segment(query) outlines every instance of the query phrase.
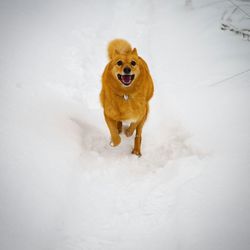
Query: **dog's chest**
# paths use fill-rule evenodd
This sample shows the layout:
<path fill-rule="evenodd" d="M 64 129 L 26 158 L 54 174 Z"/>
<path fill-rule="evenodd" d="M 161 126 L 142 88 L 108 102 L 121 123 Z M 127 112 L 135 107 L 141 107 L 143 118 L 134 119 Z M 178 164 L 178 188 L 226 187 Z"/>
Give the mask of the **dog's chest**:
<path fill-rule="evenodd" d="M 126 102 L 129 98 L 129 96 L 124 94 L 123 97 L 123 98 Z"/>
<path fill-rule="evenodd" d="M 135 122 L 145 113 L 146 107 L 146 101 L 142 97 L 126 95 L 120 96 L 114 95 L 112 99 L 108 102 L 106 103 L 105 108 L 105 112 L 107 115 L 115 120 L 123 121 L 127 121 L 128 123 Z"/>
<path fill-rule="evenodd" d="M 136 99 L 129 96 L 124 96 L 117 104 L 119 105 L 117 105 L 121 118 L 121 120 L 129 122 L 136 122 L 143 111 L 145 106 L 145 102 L 141 99 L 140 98 L 136 98 Z"/>

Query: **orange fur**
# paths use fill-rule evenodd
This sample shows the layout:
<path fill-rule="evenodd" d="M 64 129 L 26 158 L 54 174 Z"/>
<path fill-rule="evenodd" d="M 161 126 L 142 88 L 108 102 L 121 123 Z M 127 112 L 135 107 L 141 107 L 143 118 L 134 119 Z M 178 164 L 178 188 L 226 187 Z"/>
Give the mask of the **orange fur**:
<path fill-rule="evenodd" d="M 109 43 L 108 48 L 109 61 L 105 68 L 102 77 L 102 89 L 100 95 L 100 100 L 104 110 L 104 116 L 109 129 L 110 130 L 112 146 L 118 146 L 121 140 L 119 134 L 122 130 L 122 122 L 127 121 L 131 121 L 130 126 L 126 129 L 125 134 L 130 137 L 136 129 L 136 132 L 133 153 L 139 156 L 141 155 L 141 135 L 143 126 L 148 114 L 149 108 L 149 101 L 153 95 L 154 89 L 153 83 L 147 64 L 142 58 L 138 56 L 136 48 L 132 50 L 130 43 L 122 39 L 115 39 Z M 126 68 L 130 68 L 131 72 L 126 76 L 125 72 Z M 122 65 L 119 65 L 118 61 L 122 62 Z M 121 76 L 125 78 L 125 83 L 123 78 L 121 81 Z M 126 77 L 130 78 L 126 81 Z M 126 85 L 128 81 L 130 85 Z M 137 63 L 134 66 L 133 63 Z"/>
<path fill-rule="evenodd" d="M 126 54 L 132 51 L 131 45 L 125 40 L 121 39 L 113 39 L 108 45 L 108 56 L 111 61 L 114 56 L 115 56 L 115 53 Z"/>

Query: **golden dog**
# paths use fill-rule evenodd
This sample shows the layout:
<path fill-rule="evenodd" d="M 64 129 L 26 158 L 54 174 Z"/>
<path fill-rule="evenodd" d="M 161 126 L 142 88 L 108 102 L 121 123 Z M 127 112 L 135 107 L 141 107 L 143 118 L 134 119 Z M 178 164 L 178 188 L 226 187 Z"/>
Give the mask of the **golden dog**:
<path fill-rule="evenodd" d="M 131 45 L 126 40 L 120 39 L 115 39 L 108 44 L 108 51 L 109 61 L 105 68 L 102 77 L 102 87 L 100 95 L 100 100 L 104 110 L 104 116 L 111 135 L 111 146 L 115 146 L 119 145 L 121 141 L 120 134 L 122 131 L 122 122 L 129 122 L 130 126 L 125 131 L 126 136 L 131 136 L 136 129 L 136 134 L 134 142 L 134 146 L 132 153 L 141 157 L 141 149 L 142 129 L 149 111 L 149 101 L 153 95 L 154 89 L 153 83 L 147 64 L 142 58 L 138 56 L 136 48 L 132 49 Z"/>

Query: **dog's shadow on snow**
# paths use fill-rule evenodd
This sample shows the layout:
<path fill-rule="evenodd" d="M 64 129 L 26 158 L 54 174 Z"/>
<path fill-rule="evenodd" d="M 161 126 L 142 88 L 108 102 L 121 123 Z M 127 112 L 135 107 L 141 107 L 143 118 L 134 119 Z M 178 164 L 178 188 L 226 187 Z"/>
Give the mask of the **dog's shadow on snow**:
<path fill-rule="evenodd" d="M 133 137 L 127 139 L 123 134 L 121 143 L 118 147 L 112 148 L 109 144 L 109 138 L 108 131 L 102 130 L 94 125 L 83 121 L 77 118 L 70 118 L 71 121 L 75 123 L 80 130 L 82 152 L 83 156 L 94 157 L 94 161 L 101 158 L 106 161 L 110 160 L 120 164 L 129 164 L 157 168 L 166 166 L 168 162 L 194 156 L 200 158 L 204 156 L 197 148 L 192 145 L 191 137 L 180 124 L 175 124 L 171 127 L 165 128 L 165 133 L 160 135 L 155 130 L 154 132 L 146 131 L 143 138 L 142 151 L 143 156 L 140 158 L 131 154 L 133 143 Z"/>
<path fill-rule="evenodd" d="M 95 154 L 97 157 L 96 153 L 100 157 L 102 157 L 106 159 L 111 159 L 116 160 L 121 157 L 131 156 L 130 152 L 132 151 L 133 139 L 131 138 L 127 138 L 126 139 L 124 135 L 120 135 L 122 136 L 122 143 L 117 147 L 111 147 L 110 145 L 110 141 L 108 129 L 106 128 L 108 130 L 102 130 L 94 125 L 83 121 L 77 118 L 72 118 L 71 116 L 70 120 L 80 129 L 80 135 L 82 139 L 81 144 L 81 146 L 83 150 L 83 154 Z"/>
<path fill-rule="evenodd" d="M 75 123 L 80 130 L 80 135 L 82 139 L 81 144 L 82 142 L 82 147 L 85 152 L 91 152 L 93 151 L 97 153 L 102 154 L 104 150 L 106 150 L 107 149 L 106 140 L 104 133 L 99 129 L 93 125 L 88 123 L 84 122 L 77 118 L 72 118 L 71 116 L 70 120 Z"/>

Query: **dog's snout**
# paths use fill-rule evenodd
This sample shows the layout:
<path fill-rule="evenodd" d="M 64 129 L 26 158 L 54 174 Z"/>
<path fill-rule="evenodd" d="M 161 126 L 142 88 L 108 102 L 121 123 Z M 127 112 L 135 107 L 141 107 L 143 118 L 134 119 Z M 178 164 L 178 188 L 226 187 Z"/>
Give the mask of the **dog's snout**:
<path fill-rule="evenodd" d="M 131 71 L 131 69 L 129 67 L 125 67 L 123 70 L 125 74 L 129 74 Z"/>

